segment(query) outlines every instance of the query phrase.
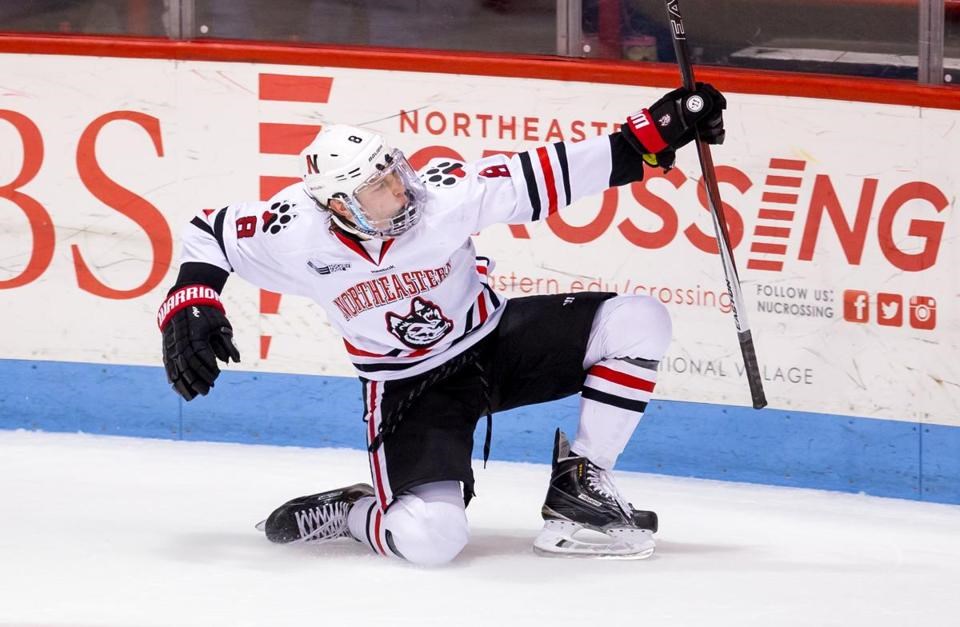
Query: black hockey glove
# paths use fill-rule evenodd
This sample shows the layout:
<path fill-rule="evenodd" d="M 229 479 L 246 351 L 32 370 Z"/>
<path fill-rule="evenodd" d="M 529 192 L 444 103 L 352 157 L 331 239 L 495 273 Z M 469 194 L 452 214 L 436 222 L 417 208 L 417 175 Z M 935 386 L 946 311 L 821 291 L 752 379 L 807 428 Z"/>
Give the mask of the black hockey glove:
<path fill-rule="evenodd" d="M 206 396 L 220 372 L 217 359 L 227 363 L 231 358 L 237 363 L 241 362 L 239 352 L 233 342 L 233 329 L 226 317 L 218 293 L 212 287 L 201 285 L 189 285 L 173 289 L 158 312 L 158 323 L 163 335 L 163 360 L 168 379 L 175 391 L 189 402 L 199 394 Z"/>
<path fill-rule="evenodd" d="M 674 165 L 675 150 L 693 141 L 698 130 L 702 139 L 709 144 L 722 144 L 725 137 L 722 112 L 726 107 L 726 98 L 710 84 L 698 82 L 694 91 L 682 87 L 669 92 L 650 107 L 631 115 L 621 127 L 623 135 L 634 149 L 638 151 L 649 165 L 663 167 L 666 171 Z"/>

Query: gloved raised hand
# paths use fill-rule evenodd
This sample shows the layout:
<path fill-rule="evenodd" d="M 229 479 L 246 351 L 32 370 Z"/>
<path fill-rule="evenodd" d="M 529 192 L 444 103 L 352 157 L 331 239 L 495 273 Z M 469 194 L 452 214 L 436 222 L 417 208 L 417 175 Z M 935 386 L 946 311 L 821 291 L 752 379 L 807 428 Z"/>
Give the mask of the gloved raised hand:
<path fill-rule="evenodd" d="M 722 112 L 726 107 L 726 98 L 710 84 L 697 82 L 695 91 L 681 87 L 666 94 L 649 108 L 632 114 L 621 127 L 623 135 L 634 149 L 641 153 L 648 164 L 669 169 L 674 163 L 674 151 L 692 141 L 698 131 L 702 139 L 709 144 L 722 144 L 725 137 Z"/>
<path fill-rule="evenodd" d="M 233 342 L 233 329 L 226 317 L 217 290 L 205 285 L 188 285 L 173 289 L 158 312 L 158 323 L 163 335 L 163 361 L 169 381 L 175 391 L 189 402 L 199 394 L 206 396 L 220 372 L 217 359 L 227 363 L 232 359 L 237 363 L 241 362 L 239 352 Z"/>

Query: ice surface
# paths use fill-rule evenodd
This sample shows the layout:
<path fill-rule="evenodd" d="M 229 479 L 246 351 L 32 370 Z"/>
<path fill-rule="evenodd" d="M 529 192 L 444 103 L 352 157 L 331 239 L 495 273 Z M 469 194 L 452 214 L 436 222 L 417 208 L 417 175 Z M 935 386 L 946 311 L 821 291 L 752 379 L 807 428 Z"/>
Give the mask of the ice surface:
<path fill-rule="evenodd" d="M 367 479 L 368 465 L 362 452 L 0 431 L 0 625 L 61 626 L 368 625 L 542 625 L 849 626 L 960 626 L 960 507 L 833 493 L 625 473 L 617 474 L 621 491 L 639 507 L 656 509 L 661 520 L 657 555 L 644 562 L 621 562 L 542 558 L 532 554 L 531 543 L 540 526 L 539 511 L 549 467 L 493 461 L 486 470 L 476 467 L 478 497 L 469 509 L 473 541 L 451 566 L 426 570 L 373 555 L 357 542 L 345 541 L 319 546 L 278 546 L 268 543 L 252 526 L 287 498 Z"/>

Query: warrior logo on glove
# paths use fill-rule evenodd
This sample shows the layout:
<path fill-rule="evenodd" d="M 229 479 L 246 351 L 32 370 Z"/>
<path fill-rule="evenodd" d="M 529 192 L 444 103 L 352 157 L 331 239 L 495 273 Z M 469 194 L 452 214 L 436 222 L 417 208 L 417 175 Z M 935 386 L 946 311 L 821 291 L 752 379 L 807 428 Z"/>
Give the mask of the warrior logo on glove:
<path fill-rule="evenodd" d="M 231 359 L 238 364 L 240 360 L 240 354 L 233 341 L 233 330 L 225 315 L 218 293 L 213 288 L 203 285 L 190 285 L 173 289 L 158 311 L 158 322 L 163 335 L 163 361 L 169 382 L 175 391 L 188 401 L 199 395 L 206 395 L 212 387 L 220 372 L 217 360 L 228 363 Z"/>

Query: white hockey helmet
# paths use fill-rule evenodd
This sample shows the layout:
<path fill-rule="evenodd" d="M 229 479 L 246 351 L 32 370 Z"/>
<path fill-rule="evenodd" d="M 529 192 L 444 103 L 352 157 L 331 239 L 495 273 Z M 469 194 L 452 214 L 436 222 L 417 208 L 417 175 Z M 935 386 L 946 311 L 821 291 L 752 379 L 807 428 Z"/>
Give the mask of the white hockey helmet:
<path fill-rule="evenodd" d="M 339 227 L 359 235 L 384 239 L 395 237 L 412 228 L 419 220 L 426 198 L 426 189 L 400 150 L 392 150 L 382 136 L 369 130 L 345 125 L 332 125 L 324 128 L 301 153 L 302 174 L 306 190 L 323 208 L 330 210 L 331 200 L 340 200 L 349 212 L 349 220 L 331 210 L 331 217 Z"/>

